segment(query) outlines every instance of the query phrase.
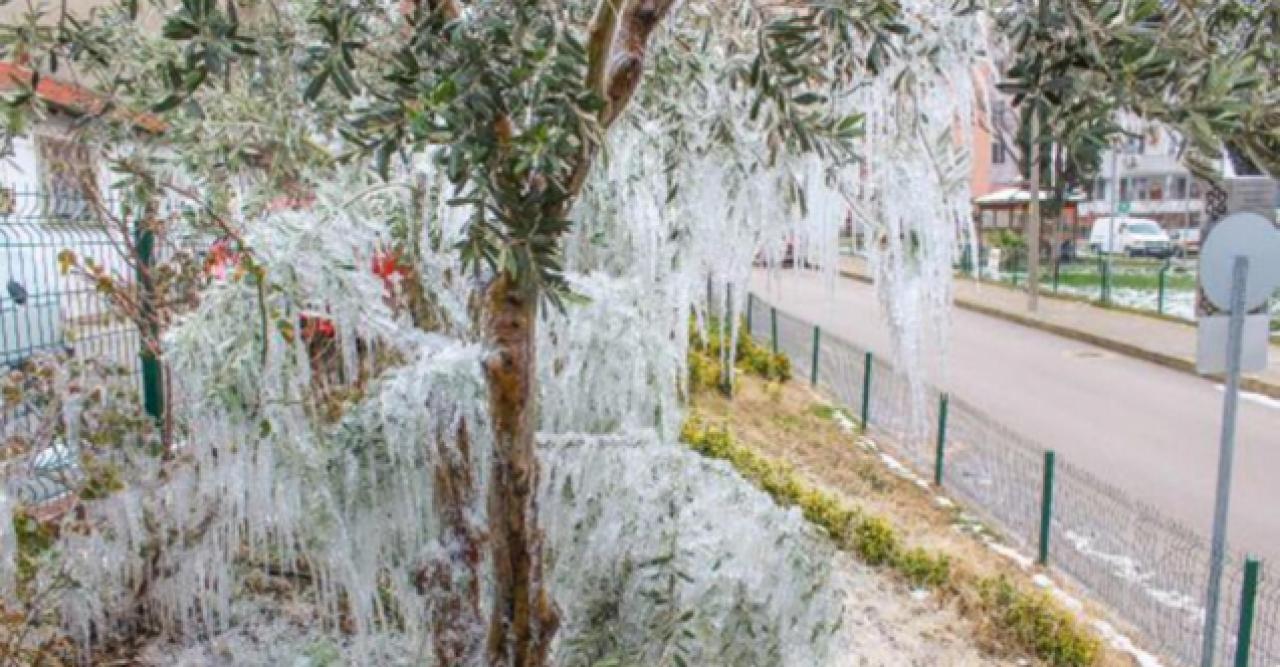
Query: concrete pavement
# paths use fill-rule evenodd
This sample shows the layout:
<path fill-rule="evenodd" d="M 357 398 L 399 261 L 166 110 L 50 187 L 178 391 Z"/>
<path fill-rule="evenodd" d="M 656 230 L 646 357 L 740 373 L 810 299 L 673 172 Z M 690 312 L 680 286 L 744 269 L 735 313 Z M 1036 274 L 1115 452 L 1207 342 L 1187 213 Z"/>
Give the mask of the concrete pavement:
<path fill-rule="evenodd" d="M 1215 482 L 1222 393 L 1218 383 L 1079 341 L 967 310 L 954 309 L 947 377 L 940 387 L 1002 421 L 1009 428 L 1145 502 L 1203 534 L 1209 535 Z M 1235 547 L 1272 559 L 1280 556 L 1280 401 L 1250 393 L 1241 403 L 1229 542 Z M 822 326 L 824 330 L 888 358 L 890 353 L 889 335 L 870 284 L 840 279 L 832 291 L 819 274 L 779 271 L 771 278 L 758 271 L 752 284 L 755 291 L 787 312 Z M 1162 341 L 1169 349 L 1191 355 L 1179 345 L 1194 345 L 1194 328 L 1183 327 L 1192 334 L 1190 341 Z"/>

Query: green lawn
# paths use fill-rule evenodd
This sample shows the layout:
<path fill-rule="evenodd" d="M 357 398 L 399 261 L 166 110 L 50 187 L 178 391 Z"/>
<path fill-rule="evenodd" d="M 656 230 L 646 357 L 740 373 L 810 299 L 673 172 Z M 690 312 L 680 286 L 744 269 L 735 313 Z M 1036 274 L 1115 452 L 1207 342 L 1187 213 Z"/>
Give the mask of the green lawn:
<path fill-rule="evenodd" d="M 1159 276 L 1162 264 L 1158 262 L 1133 263 L 1129 262 L 1114 262 L 1111 269 L 1111 286 L 1115 289 L 1159 290 Z M 1061 266 L 1058 281 L 1059 286 L 1082 288 L 1098 287 L 1101 283 L 1101 266 L 1096 262 L 1080 262 Z M 1197 281 L 1194 267 L 1185 265 L 1181 266 L 1174 265 L 1165 274 L 1165 288 L 1170 291 L 1195 289 Z M 1052 285 L 1054 278 L 1051 265 L 1042 279 L 1042 283 Z"/>

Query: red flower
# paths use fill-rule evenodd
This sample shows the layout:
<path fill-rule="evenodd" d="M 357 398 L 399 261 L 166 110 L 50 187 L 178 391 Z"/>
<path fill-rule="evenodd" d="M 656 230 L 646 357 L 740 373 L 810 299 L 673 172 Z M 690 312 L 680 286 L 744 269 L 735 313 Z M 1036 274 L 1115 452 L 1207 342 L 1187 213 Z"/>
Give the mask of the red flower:
<path fill-rule="evenodd" d="M 386 293 L 390 296 L 394 293 L 395 283 L 393 276 L 403 278 L 407 275 L 408 269 L 399 263 L 399 254 L 394 250 L 380 250 L 375 252 L 372 262 L 372 272 L 382 279 Z"/>
<path fill-rule="evenodd" d="M 303 339 L 309 341 L 318 338 L 332 338 L 336 335 L 336 330 L 332 321 L 326 318 L 321 317 L 309 316 L 304 314 L 300 316 L 300 321 Z"/>
<path fill-rule="evenodd" d="M 226 239 L 222 239 L 215 242 L 210 248 L 205 264 L 205 269 L 208 274 L 219 279 L 225 278 L 230 269 L 239 263 L 239 254 L 231 249 L 230 242 Z"/>

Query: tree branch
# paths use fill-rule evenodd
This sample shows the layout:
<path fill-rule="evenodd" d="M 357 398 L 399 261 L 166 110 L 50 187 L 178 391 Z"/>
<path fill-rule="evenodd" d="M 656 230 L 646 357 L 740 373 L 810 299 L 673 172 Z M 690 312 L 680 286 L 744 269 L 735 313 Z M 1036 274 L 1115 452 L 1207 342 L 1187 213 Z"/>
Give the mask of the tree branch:
<path fill-rule="evenodd" d="M 438 11 L 449 21 L 457 20 L 461 14 L 461 10 L 457 0 L 428 0 L 428 7 L 433 11 Z"/>
<path fill-rule="evenodd" d="M 588 47 L 589 64 L 586 83 L 589 88 L 598 92 L 606 102 L 599 119 L 602 134 L 620 115 L 638 87 L 643 71 L 644 59 L 650 35 L 674 4 L 673 0 L 600 0 L 591 28 Z M 582 153 L 566 184 L 566 192 L 569 198 L 575 197 L 584 186 L 598 147 L 593 139 L 585 139 Z M 617 16 L 618 5 L 628 2 L 622 17 Z M 567 205 L 562 203 L 552 215 L 560 215 Z M 622 50 L 615 54 L 615 45 L 620 46 Z"/>
<path fill-rule="evenodd" d="M 588 89 L 594 91 L 604 100 L 606 92 L 606 71 L 618 24 L 617 7 L 623 0 L 600 0 L 592 22 L 587 50 L 588 56 L 588 70 L 586 82 Z"/>
<path fill-rule="evenodd" d="M 621 114 L 638 88 L 642 75 L 648 42 L 652 33 L 674 4 L 674 0 L 631 0 L 620 22 L 618 40 L 621 50 L 613 57 L 606 92 L 607 104 L 601 119 L 603 127 L 608 128 Z"/>

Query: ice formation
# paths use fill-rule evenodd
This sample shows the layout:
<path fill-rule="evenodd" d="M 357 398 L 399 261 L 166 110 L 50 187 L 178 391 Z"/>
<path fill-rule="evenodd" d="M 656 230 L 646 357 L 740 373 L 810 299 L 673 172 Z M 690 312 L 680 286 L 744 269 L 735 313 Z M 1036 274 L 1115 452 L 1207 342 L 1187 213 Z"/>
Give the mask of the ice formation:
<path fill-rule="evenodd" d="M 472 488 L 483 490 L 492 439 L 481 362 L 485 354 L 468 303 L 484 276 L 462 271 L 455 248 L 470 221 L 468 210 L 448 204 L 437 167 L 426 159 L 385 184 L 356 169 L 317 181 L 315 203 L 303 210 L 262 211 L 260 193 L 240 192 L 239 225 L 264 282 L 225 277 L 205 289 L 198 310 L 171 329 L 165 342 L 185 426 L 176 464 L 131 460 L 127 490 L 88 504 L 86 522 L 99 528 L 63 536 L 63 572 L 78 584 L 62 595 L 62 620 L 86 646 L 141 623 L 160 634 L 180 663 L 273 664 L 294 660 L 419 664 L 430 655 L 429 628 L 443 589 L 487 584 L 482 566 L 462 566 L 463 533 L 486 526 L 484 492 L 463 494 L 460 518 L 442 519 L 434 474 L 444 465 L 470 469 Z M 849 208 L 878 231 L 874 264 L 904 361 L 943 334 L 956 224 L 968 216 L 964 137 L 972 104 L 968 75 L 978 54 L 977 19 L 953 16 L 950 3 L 903 2 L 915 27 L 901 60 L 840 105 L 867 115 L 866 163 L 833 170 L 814 157 L 745 161 L 770 150 L 747 110 L 751 99 L 708 70 L 702 93 L 722 104 L 686 108 L 708 135 L 691 137 L 697 150 L 679 150 L 664 125 L 639 115 L 618 126 L 575 212 L 564 260 L 570 284 L 584 302 L 543 311 L 538 342 L 544 512 L 553 595 L 565 618 L 555 647 L 558 665 L 614 656 L 654 665 L 676 650 L 689 652 L 690 664 L 847 664 L 855 615 L 833 565 L 834 554 L 794 513 L 779 509 L 734 474 L 670 445 L 680 427 L 689 322 L 731 321 L 735 337 L 756 256 L 835 269 L 838 232 Z M 415 269 L 438 320 L 433 334 L 412 325 L 368 267 L 382 246 L 386 220 L 405 220 L 423 252 Z M 316 398 L 315 356 L 298 329 L 302 316 L 331 320 L 339 348 L 337 418 Z M 409 183 L 428 183 L 424 205 L 411 202 Z M 482 633 L 460 618 L 452 631 Z M 717 147 L 710 128 L 735 140 Z M 12 533 L 0 527 L 0 548 L 12 543 Z"/>
<path fill-rule="evenodd" d="M 870 262 L 882 308 L 888 319 L 895 360 L 908 379 L 905 399 L 914 410 L 908 429 L 913 432 L 925 425 L 921 414 L 926 384 L 936 379 L 943 370 L 942 355 L 950 327 L 951 279 L 962 231 L 971 228 L 969 152 L 974 124 L 976 77 L 986 64 L 981 56 L 988 42 L 982 20 L 958 20 L 941 4 L 918 0 L 904 4 L 904 12 L 918 20 L 917 30 L 905 39 L 905 48 L 914 56 L 893 60 L 886 75 L 872 81 L 862 93 L 865 99 L 850 101 L 868 112 L 868 133 L 864 153 L 868 158 L 866 179 L 860 179 L 855 214 L 865 226 L 876 231 L 868 241 Z"/>

